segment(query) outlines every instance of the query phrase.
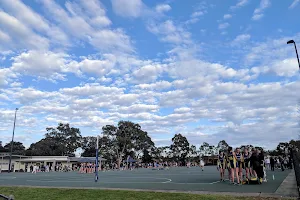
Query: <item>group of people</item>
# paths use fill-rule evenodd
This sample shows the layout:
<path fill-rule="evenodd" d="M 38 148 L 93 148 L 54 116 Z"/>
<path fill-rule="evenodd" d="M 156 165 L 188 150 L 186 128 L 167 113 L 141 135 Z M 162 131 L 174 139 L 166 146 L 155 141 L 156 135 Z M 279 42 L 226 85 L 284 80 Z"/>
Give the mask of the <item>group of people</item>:
<path fill-rule="evenodd" d="M 218 158 L 218 167 L 217 167 L 220 172 L 221 181 L 225 181 L 225 172 L 227 169 L 228 173 L 229 179 L 231 183 L 239 185 L 243 184 L 244 179 L 244 175 L 243 170 L 245 173 L 245 177 L 248 181 L 254 178 L 260 183 L 266 180 L 266 174 L 264 168 L 264 161 L 265 159 L 263 151 L 260 149 L 252 149 L 251 152 L 246 148 L 242 153 L 240 148 L 236 148 L 235 150 L 230 146 L 227 151 L 220 151 Z"/>

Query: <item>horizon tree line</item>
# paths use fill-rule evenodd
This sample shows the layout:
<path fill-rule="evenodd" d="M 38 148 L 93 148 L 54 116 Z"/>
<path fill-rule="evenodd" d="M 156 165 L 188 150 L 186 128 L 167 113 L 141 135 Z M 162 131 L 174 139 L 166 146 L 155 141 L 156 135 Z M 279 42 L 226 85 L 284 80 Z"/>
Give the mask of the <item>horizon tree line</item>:
<path fill-rule="evenodd" d="M 129 156 L 142 162 L 147 163 L 153 162 L 154 160 L 165 161 L 185 162 L 188 161 L 199 161 L 199 156 L 213 156 L 218 155 L 219 150 L 227 150 L 229 145 L 225 140 L 221 140 L 216 146 L 208 144 L 206 141 L 197 149 L 195 145 L 190 144 L 186 137 L 179 133 L 174 135 L 171 145 L 167 146 L 156 147 L 151 138 L 146 131 L 143 130 L 139 124 L 128 121 L 119 121 L 117 125 L 107 125 L 102 127 L 102 135 L 99 139 L 99 154 L 109 162 L 117 164 L 119 168 L 121 162 Z M 15 141 L 13 145 L 13 154 L 31 156 L 67 156 L 74 157 L 77 149 L 81 148 L 82 150 L 81 157 L 92 157 L 96 156 L 96 144 L 97 138 L 94 136 L 82 136 L 79 128 L 70 127 L 68 123 L 67 124 L 59 123 L 57 127 L 50 127 L 46 128 L 46 133 L 40 141 L 33 143 L 26 149 L 22 142 Z M 300 140 L 291 140 L 289 143 L 285 142 L 280 142 L 277 146 L 275 150 L 265 150 L 271 155 L 280 155 L 284 154 L 284 148 L 291 144 L 296 145 L 300 150 Z M 11 143 L 10 142 L 4 145 L 4 147 L 0 141 L 0 152 L 9 152 Z M 240 149 L 249 148 L 253 148 L 253 145 L 242 145 Z"/>

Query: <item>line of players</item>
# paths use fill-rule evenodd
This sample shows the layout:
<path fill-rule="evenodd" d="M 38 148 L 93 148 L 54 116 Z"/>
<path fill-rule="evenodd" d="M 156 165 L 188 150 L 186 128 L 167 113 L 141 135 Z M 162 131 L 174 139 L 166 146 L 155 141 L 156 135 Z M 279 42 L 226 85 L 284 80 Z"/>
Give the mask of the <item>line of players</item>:
<path fill-rule="evenodd" d="M 266 180 L 266 176 L 264 170 L 264 157 L 263 152 L 259 149 L 252 149 L 251 153 L 247 148 L 242 153 L 240 148 L 236 148 L 235 151 L 230 146 L 226 152 L 220 151 L 218 158 L 218 170 L 220 171 L 221 181 L 225 181 L 225 172 L 227 168 L 228 174 L 231 185 L 232 184 L 242 185 L 243 181 L 243 169 L 246 173 L 246 179 L 250 181 L 252 176 L 261 183 Z M 235 177 L 237 182 L 235 183 Z"/>
<path fill-rule="evenodd" d="M 81 163 L 80 166 L 79 172 L 82 173 L 94 173 L 95 171 L 96 164 L 94 163 Z"/>

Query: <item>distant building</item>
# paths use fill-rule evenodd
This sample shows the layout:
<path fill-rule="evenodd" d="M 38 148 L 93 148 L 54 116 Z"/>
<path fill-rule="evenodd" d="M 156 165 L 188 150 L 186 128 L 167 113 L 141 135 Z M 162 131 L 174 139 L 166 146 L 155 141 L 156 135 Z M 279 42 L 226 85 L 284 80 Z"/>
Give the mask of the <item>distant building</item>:
<path fill-rule="evenodd" d="M 77 165 L 80 161 L 81 159 L 85 158 L 92 162 L 95 162 L 95 157 L 80 157 L 58 156 L 30 156 L 16 155 L 12 155 L 12 166 L 11 168 L 13 172 L 20 172 L 18 171 L 29 172 L 30 170 L 30 166 L 35 165 L 35 164 L 39 166 L 44 166 L 48 165 L 52 171 L 54 170 L 54 166 L 60 165 L 63 167 L 67 166 L 72 168 Z M 9 168 L 9 153 L 0 153 L 0 172 L 7 172 Z M 99 161 L 100 163 L 105 161 L 106 159 L 99 157 Z"/>

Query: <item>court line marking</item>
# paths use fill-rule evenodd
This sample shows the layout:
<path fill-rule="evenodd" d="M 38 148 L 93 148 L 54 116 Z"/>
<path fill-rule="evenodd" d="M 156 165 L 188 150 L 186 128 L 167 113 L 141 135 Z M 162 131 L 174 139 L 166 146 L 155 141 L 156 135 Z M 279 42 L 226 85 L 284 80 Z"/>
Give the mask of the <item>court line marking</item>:
<path fill-rule="evenodd" d="M 203 185 L 211 185 L 216 183 L 218 182 L 206 183 L 182 183 L 170 182 L 169 180 L 165 182 L 97 182 L 100 184 L 112 183 L 121 184 L 135 183 L 136 184 L 140 183 L 143 184 L 150 184 L 148 183 L 159 184 L 159 183 L 163 184 L 167 183 L 172 184 L 179 184 L 186 185 L 190 184 Z M 83 183 L 84 182 L 89 183 L 87 182 L 91 183 L 93 182 L 92 180 L 86 181 L 73 181 L 75 180 L 71 181 L 67 180 L 63 181 L 64 180 L 60 181 L 49 181 L 33 180 L 25 180 L 28 182 L 44 182 L 48 183 L 53 182 L 79 182 Z"/>
<path fill-rule="evenodd" d="M 18 178 L 16 177 L 1 177 L 0 181 L 10 180 Z"/>
<path fill-rule="evenodd" d="M 161 179 L 167 180 L 168 181 L 160 182 L 155 182 L 151 181 L 147 182 L 127 181 L 121 182 L 113 181 L 106 181 L 102 183 L 170 183 L 172 180 L 168 178 L 163 178 L 145 177 L 118 177 L 121 178 L 137 179 L 142 178 L 140 179 L 145 179 L 149 178 L 158 180 Z M 58 179 L 34 180 L 33 180 L 30 179 L 25 181 L 29 182 L 93 182 L 89 179 L 90 180 L 84 180 L 76 178 L 76 179 L 71 180 L 65 179 L 67 180 Z M 105 178 L 108 179 L 110 178 Z M 99 183 L 101 183 L 100 181 Z M 100 179 L 101 181 L 101 178 Z M 103 181 L 103 178 L 102 179 Z"/>

